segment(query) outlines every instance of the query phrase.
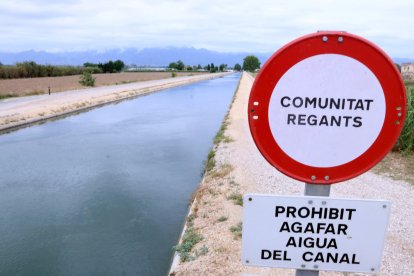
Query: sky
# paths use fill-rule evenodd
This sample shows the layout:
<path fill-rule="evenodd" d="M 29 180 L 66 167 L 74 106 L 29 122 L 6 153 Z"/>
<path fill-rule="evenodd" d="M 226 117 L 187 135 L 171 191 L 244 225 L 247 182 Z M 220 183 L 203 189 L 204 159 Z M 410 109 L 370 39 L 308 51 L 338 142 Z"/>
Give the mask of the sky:
<path fill-rule="evenodd" d="M 0 52 L 16 52 L 31 50 L 54 52 L 94 50 L 101 51 L 112 49 L 163 47 L 192 47 L 224 52 L 272 53 L 295 38 L 320 30 L 333 30 L 346 31 L 363 37 L 373 42 L 393 57 L 414 58 L 414 28 L 413 20 L 414 0 L 344 0 L 340 1 L 324 0 L 204 0 L 103 0 L 0 0 Z"/>

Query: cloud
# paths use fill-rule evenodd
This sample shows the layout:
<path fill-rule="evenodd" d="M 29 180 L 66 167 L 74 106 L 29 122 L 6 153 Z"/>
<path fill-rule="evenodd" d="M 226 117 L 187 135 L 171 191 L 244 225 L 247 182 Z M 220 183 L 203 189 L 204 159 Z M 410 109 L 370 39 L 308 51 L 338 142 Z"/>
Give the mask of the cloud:
<path fill-rule="evenodd" d="M 247 1 L 225 0 L 174 1 L 158 0 L 103 0 L 99 1 L 79 0 L 50 1 L 46 0 L 16 0 L 1 4 L 0 11 L 0 25 L 1 51 L 18 51 L 31 49 L 60 51 L 93 49 L 161 47 L 170 46 L 191 46 L 220 51 L 273 52 L 284 44 L 302 35 L 320 30 L 343 30 L 363 36 L 378 44 L 393 56 L 414 57 L 411 49 L 414 41 L 414 31 L 409 23 L 414 4 L 410 1 L 397 0 L 391 1 L 355 0 L 341 1 L 323 0 L 309 1 L 305 0 L 287 1 L 263 0 Z"/>

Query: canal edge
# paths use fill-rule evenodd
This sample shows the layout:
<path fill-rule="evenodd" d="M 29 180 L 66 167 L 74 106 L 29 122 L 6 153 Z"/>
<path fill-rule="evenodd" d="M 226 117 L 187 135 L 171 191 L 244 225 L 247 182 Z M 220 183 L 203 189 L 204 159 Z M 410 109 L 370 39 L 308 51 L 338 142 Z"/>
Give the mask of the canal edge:
<path fill-rule="evenodd" d="M 228 108 L 227 112 L 213 141 L 213 145 L 208 155 L 203 173 L 203 177 L 193 194 L 187 215 L 184 220 L 183 225 L 183 229 L 176 245 L 180 245 L 186 232 L 188 228 L 187 223 L 194 214 L 199 202 L 197 195 L 199 194 L 200 190 L 205 182 L 209 172 L 208 165 L 212 151 L 213 153 L 217 150 L 218 146 L 223 141 L 216 142 L 217 137 L 225 131 L 225 127 L 228 123 L 229 119 L 229 115 L 232 108 L 235 100 L 239 92 L 241 82 L 243 77 L 253 79 L 251 75 L 245 72 L 243 72 L 239 79 L 238 83 L 235 90 L 230 104 Z M 176 270 L 181 263 L 180 258 L 180 254 L 175 250 L 171 263 L 170 268 L 167 275 L 172 276 L 176 274 Z"/>

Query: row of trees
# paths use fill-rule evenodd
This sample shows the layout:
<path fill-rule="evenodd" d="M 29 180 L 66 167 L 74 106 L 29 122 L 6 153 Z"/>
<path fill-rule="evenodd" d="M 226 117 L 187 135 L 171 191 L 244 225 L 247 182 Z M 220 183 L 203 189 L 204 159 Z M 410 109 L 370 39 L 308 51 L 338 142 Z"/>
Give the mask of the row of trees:
<path fill-rule="evenodd" d="M 185 65 L 183 61 L 179 60 L 169 64 L 168 68 L 172 70 L 183 71 L 198 71 L 203 70 L 214 73 L 215 72 L 222 72 L 227 70 L 227 64 L 222 64 L 218 66 L 215 66 L 214 63 L 209 64 L 203 67 L 199 64 L 195 66 L 191 66 Z M 236 63 L 233 68 L 234 70 L 239 71 L 243 70 L 253 72 L 260 68 L 260 61 L 256 56 L 250 55 L 244 58 L 243 63 L 243 68 L 240 64 Z"/>
<path fill-rule="evenodd" d="M 190 65 L 185 65 L 183 61 L 179 60 L 175 62 L 171 62 L 168 66 L 168 69 L 172 70 L 183 71 L 206 71 L 214 73 L 215 72 L 222 72 L 227 70 L 227 64 L 220 64 L 219 66 L 215 66 L 214 63 L 209 64 L 203 67 L 200 64 L 192 66 Z"/>
<path fill-rule="evenodd" d="M 123 61 L 119 60 L 113 61 L 111 60 L 105 63 L 92 63 L 88 62 L 83 64 L 83 66 L 65 66 L 43 65 L 38 64 L 32 61 L 19 63 L 15 65 L 2 65 L 0 62 L 0 79 L 25 78 L 45 77 L 66 76 L 83 74 L 84 72 L 95 73 L 113 73 L 120 72 L 126 67 Z M 193 66 L 185 65 L 183 61 L 179 60 L 169 64 L 168 68 L 172 70 L 183 71 L 198 71 L 202 70 L 214 73 L 215 72 L 222 72 L 227 70 L 228 68 L 227 64 L 221 64 L 217 67 L 213 62 L 203 67 L 199 64 Z M 248 71 L 254 71 L 260 68 L 260 63 L 256 56 L 247 56 L 243 62 L 243 66 L 236 64 L 233 69 L 237 71 L 245 70 Z"/>
<path fill-rule="evenodd" d="M 47 77 L 74 75 L 82 74 L 85 70 L 85 68 L 77 66 L 62 66 L 44 65 L 40 65 L 36 63 L 31 61 L 32 62 L 25 62 L 10 66 L 8 65 L 0 65 L 0 78 L 3 79 L 24 78 Z"/>
<path fill-rule="evenodd" d="M 122 71 L 125 66 L 124 62 L 120 60 L 112 61 L 104 63 L 100 63 L 96 64 L 92 63 L 85 63 L 83 67 L 81 66 L 66 66 L 44 65 L 38 64 L 32 61 L 24 62 L 20 63 L 16 63 L 16 65 L 2 65 L 0 62 L 0 79 L 28 78 L 47 77 L 67 76 L 83 74 L 84 72 L 93 73 L 111 73 L 118 72 Z"/>
<path fill-rule="evenodd" d="M 125 67 L 125 65 L 123 61 L 122 60 L 118 60 L 114 61 L 111 60 L 105 63 L 90 63 L 88 62 L 83 64 L 84 66 L 84 68 L 96 68 L 102 72 L 103 73 L 114 73 L 121 72 Z"/>

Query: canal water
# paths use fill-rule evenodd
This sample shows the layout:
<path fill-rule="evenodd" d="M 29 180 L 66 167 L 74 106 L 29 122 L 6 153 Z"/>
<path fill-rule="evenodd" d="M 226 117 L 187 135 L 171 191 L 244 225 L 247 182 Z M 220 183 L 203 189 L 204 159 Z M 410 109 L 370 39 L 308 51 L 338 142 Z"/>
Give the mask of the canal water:
<path fill-rule="evenodd" d="M 204 161 L 212 145 L 213 137 L 218 130 L 229 106 L 239 78 L 238 73 L 225 77 L 171 89 L 95 109 L 88 112 L 9 133 L 0 136 L 0 275 L 166 275 L 173 255 L 172 247 L 176 244 L 183 226 L 189 199 L 200 181 Z"/>

